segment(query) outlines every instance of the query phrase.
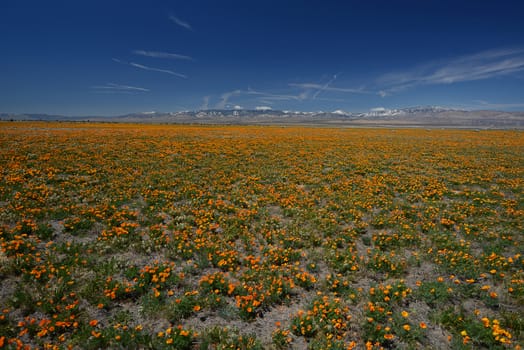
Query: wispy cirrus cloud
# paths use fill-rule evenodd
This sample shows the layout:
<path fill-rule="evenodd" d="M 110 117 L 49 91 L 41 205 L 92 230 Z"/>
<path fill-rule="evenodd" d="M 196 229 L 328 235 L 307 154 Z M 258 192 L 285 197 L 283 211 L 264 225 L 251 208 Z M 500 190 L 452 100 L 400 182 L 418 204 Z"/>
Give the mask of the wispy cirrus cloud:
<path fill-rule="evenodd" d="M 150 90 L 146 88 L 127 85 L 123 85 L 114 83 L 106 83 L 105 85 L 97 86 L 92 86 L 91 88 L 100 93 L 122 93 L 126 94 L 127 93 L 129 94 L 134 93 L 149 92 Z"/>
<path fill-rule="evenodd" d="M 220 100 L 215 106 L 215 108 L 220 109 L 225 108 L 231 105 L 230 100 L 234 97 L 245 100 L 251 98 L 251 100 L 257 100 L 264 103 L 268 104 L 272 104 L 273 101 L 301 101 L 307 98 L 309 96 L 305 91 L 295 95 L 291 94 L 284 94 L 261 91 L 253 89 L 249 87 L 245 90 L 238 89 L 222 93 L 220 96 Z"/>
<path fill-rule="evenodd" d="M 336 87 L 332 85 L 338 78 L 340 76 L 340 72 L 332 76 L 326 83 L 289 83 L 288 86 L 296 88 L 304 89 L 303 94 L 307 97 L 304 99 L 309 99 L 314 100 L 318 99 L 323 100 L 334 100 L 327 98 L 319 98 L 318 96 L 325 92 L 349 93 L 350 94 L 375 94 L 374 92 L 368 91 L 363 88 L 365 87 L 355 88 Z"/>
<path fill-rule="evenodd" d="M 255 95 L 259 96 L 265 100 L 272 101 L 270 100 L 285 101 L 296 100 L 300 101 L 305 99 L 308 98 L 308 94 L 305 92 L 300 93 L 295 95 L 293 94 L 288 94 L 274 93 L 255 90 L 251 88 L 248 88 L 245 92 L 245 94 L 250 95 Z"/>
<path fill-rule="evenodd" d="M 347 93 L 364 94 L 370 94 L 373 92 L 367 91 L 362 88 L 354 89 L 356 88 L 343 88 L 335 87 L 324 84 L 325 85 L 314 83 L 289 83 L 288 85 L 293 87 L 297 87 L 299 88 L 316 90 L 321 91 L 327 91 Z M 318 96 L 318 94 L 314 97 Z"/>
<path fill-rule="evenodd" d="M 182 20 L 174 15 L 170 13 L 169 18 L 171 21 L 179 26 L 191 31 L 193 30 L 192 26 L 187 22 Z"/>
<path fill-rule="evenodd" d="M 202 105 L 200 106 L 200 110 L 207 110 L 209 108 L 209 104 L 210 96 L 204 96 L 203 99 Z"/>
<path fill-rule="evenodd" d="M 158 72 L 168 74 L 182 78 L 186 79 L 188 77 L 185 75 L 171 70 L 158 68 L 147 66 L 133 62 L 127 62 L 115 58 L 111 59 L 115 62 L 122 64 L 128 65 L 133 67 L 145 70 L 150 71 Z"/>
<path fill-rule="evenodd" d="M 225 108 L 228 104 L 231 97 L 236 96 L 242 94 L 242 90 L 234 90 L 232 91 L 226 92 L 221 94 L 220 99 L 220 100 L 215 106 L 215 108 L 220 109 L 221 109 Z"/>
<path fill-rule="evenodd" d="M 475 100 L 477 101 L 472 101 L 476 103 L 476 107 L 494 109 L 505 109 L 520 108 L 524 107 L 524 103 L 494 103 L 483 100 Z"/>
<path fill-rule="evenodd" d="M 193 59 L 192 57 L 184 55 L 173 53 L 172 53 L 157 51 L 156 51 L 134 50 L 133 52 L 135 55 L 139 55 L 148 57 L 159 58 L 173 59 L 184 60 L 188 60 L 192 61 Z"/>
<path fill-rule="evenodd" d="M 132 62 L 129 63 L 129 64 L 134 67 L 139 68 L 145 70 L 159 72 L 168 74 L 182 78 L 187 78 L 187 76 L 183 74 L 175 72 L 171 70 L 157 68 L 151 67 L 136 63 Z"/>
<path fill-rule="evenodd" d="M 334 74 L 332 78 L 319 88 L 316 90 L 312 97 L 313 100 L 316 99 L 319 94 L 327 90 L 330 86 L 337 78 L 337 74 Z"/>
<path fill-rule="evenodd" d="M 487 79 L 510 75 L 514 73 L 524 71 L 524 49 L 519 48 L 515 49 L 500 49 L 484 51 L 469 55 L 462 56 L 443 61 L 428 63 L 403 72 L 389 73 L 382 76 L 377 79 L 377 85 L 382 89 L 377 93 L 383 97 L 403 90 L 423 85 L 428 85 L 449 84 Z"/>
<path fill-rule="evenodd" d="M 318 100 L 336 102 L 344 102 L 343 99 L 324 98 L 318 97 L 320 91 L 333 91 L 342 92 L 365 93 L 371 94 L 371 92 L 360 89 L 348 89 L 331 87 L 330 85 L 336 78 L 334 77 L 325 84 L 309 83 L 292 83 L 287 85 L 301 90 L 288 91 L 292 89 L 274 92 L 257 90 L 250 87 L 244 90 L 240 89 L 225 92 L 221 94 L 219 102 L 215 104 L 215 108 L 220 109 L 233 106 L 232 100 L 237 102 L 240 100 L 245 103 L 257 101 L 268 105 L 272 105 L 279 102 L 290 101 L 302 102 L 315 99 Z"/>

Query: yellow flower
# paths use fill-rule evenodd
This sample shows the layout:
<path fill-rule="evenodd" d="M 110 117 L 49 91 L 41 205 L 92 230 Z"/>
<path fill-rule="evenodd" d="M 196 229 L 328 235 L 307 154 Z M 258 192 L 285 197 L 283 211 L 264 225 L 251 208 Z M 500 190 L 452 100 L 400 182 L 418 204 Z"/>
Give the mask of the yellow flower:
<path fill-rule="evenodd" d="M 410 325 L 409 324 L 405 324 L 404 326 L 403 324 L 403 329 L 406 331 L 410 331 Z"/>
<path fill-rule="evenodd" d="M 401 313 L 402 317 L 407 318 L 409 315 L 410 314 L 406 311 L 402 311 Z"/>

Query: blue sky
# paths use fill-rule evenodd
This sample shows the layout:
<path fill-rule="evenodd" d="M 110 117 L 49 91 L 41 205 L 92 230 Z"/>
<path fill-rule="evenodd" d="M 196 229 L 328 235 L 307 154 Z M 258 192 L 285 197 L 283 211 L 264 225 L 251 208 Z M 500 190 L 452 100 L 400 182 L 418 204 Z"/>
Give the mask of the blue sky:
<path fill-rule="evenodd" d="M 329 110 L 365 111 L 375 107 L 395 108 L 419 105 L 434 105 L 471 109 L 524 110 L 524 4 L 520 1 L 492 0 L 472 1 L 393 1 L 273 0 L 257 1 L 189 0 L 181 1 L 106 1 L 4 0 L 0 5 L 0 112 L 82 115 L 117 115 L 132 112 L 193 110 L 198 109 L 271 107 L 275 109 L 308 111 Z"/>

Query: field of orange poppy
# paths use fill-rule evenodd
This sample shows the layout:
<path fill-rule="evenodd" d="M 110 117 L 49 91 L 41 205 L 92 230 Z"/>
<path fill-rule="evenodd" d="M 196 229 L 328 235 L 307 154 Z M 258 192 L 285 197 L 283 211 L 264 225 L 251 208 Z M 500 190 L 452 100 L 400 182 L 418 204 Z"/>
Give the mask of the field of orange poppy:
<path fill-rule="evenodd" d="M 397 348 L 520 349 L 524 338 L 524 262 L 523 255 L 524 209 L 524 139 L 522 131 L 315 128 L 311 127 L 148 125 L 69 123 L 0 122 L 0 349 L 88 349 L 111 348 L 193 349 L 388 349 Z"/>

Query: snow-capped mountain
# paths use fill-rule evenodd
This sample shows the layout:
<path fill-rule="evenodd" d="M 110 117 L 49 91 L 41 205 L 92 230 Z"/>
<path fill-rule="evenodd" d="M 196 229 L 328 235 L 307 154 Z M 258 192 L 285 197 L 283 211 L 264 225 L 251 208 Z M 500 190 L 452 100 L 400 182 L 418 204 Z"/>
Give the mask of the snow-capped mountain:
<path fill-rule="evenodd" d="M 346 116 L 350 116 L 351 114 L 352 113 L 348 112 L 338 109 L 340 110 L 336 110 L 331 113 L 334 114 Z"/>
<path fill-rule="evenodd" d="M 363 117 L 387 117 L 402 116 L 415 115 L 435 113 L 439 113 L 449 111 L 459 111 L 459 110 L 447 108 L 436 106 L 418 106 L 414 107 L 411 107 L 399 109 L 389 109 L 381 107 L 373 108 L 368 112 L 361 113 L 360 116 Z"/>
<path fill-rule="evenodd" d="M 320 111 L 316 112 L 284 111 L 261 108 L 253 110 L 243 109 L 222 109 L 170 112 L 149 112 L 133 113 L 115 117 L 78 117 L 38 114 L 16 114 L 0 113 L 0 120 L 36 120 L 49 121 L 53 120 L 84 121 L 102 121 L 140 123 L 189 123 L 212 124 L 274 124 L 291 125 L 296 124 L 342 126 L 380 126 L 403 127 L 439 127 L 472 128 L 515 128 L 524 129 L 524 112 L 509 112 L 484 110 L 472 111 L 453 109 L 436 106 L 418 106 L 406 108 L 390 109 L 380 107 L 374 108 L 366 112 L 349 112 L 339 109 L 329 112 Z"/>

